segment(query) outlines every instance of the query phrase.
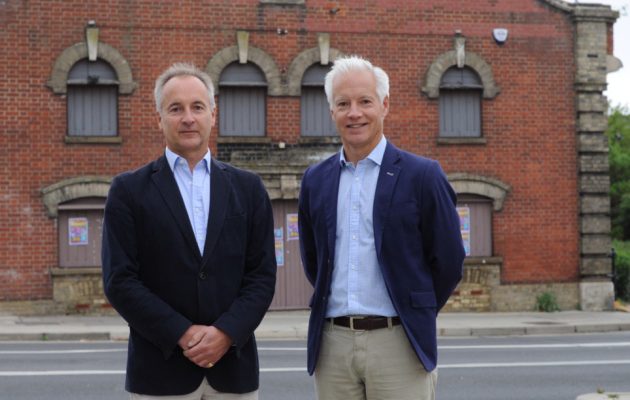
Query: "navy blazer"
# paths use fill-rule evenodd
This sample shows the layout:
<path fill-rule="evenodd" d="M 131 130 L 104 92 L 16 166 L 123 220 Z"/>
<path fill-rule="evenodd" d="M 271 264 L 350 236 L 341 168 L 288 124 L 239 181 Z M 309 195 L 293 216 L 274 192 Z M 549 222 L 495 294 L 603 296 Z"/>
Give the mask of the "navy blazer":
<path fill-rule="evenodd" d="M 464 255 L 459 218 L 455 208 L 456 196 L 438 162 L 403 151 L 388 143 L 385 151 L 378 178 L 373 209 L 373 227 L 376 252 L 386 286 L 412 347 L 427 371 L 434 370 L 437 362 L 436 317 L 461 278 Z M 340 172 L 339 153 L 307 169 L 304 174 L 299 201 L 299 220 L 301 255 L 306 276 L 314 287 L 308 333 L 308 370 L 311 375 L 316 366 L 331 283 L 335 254 L 337 200 Z"/>
<path fill-rule="evenodd" d="M 113 180 L 105 207 L 102 254 L 104 291 L 110 303 L 130 325 L 126 383 L 126 389 L 131 392 L 152 395 L 178 395 L 194 392 L 205 376 L 212 387 L 221 392 L 246 393 L 257 389 L 259 371 L 257 351 L 253 333 L 270 305 L 274 293 L 276 268 L 271 204 L 260 178 L 253 174 L 214 160 L 211 165 L 211 188 L 210 213 L 203 257 L 199 249 L 179 189 L 166 159 L 163 155 L 157 160 L 135 171 L 121 174 Z M 177 342 L 192 324 L 213 325 L 230 336 L 235 344 L 212 369 L 200 368 L 185 357 Z"/>

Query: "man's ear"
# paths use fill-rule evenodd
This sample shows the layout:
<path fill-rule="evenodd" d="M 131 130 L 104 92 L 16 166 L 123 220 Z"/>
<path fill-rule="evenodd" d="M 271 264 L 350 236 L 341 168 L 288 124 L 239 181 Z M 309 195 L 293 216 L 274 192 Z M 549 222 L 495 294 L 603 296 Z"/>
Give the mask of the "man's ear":
<path fill-rule="evenodd" d="M 388 114 L 389 108 L 389 96 L 386 96 L 383 100 L 384 113 L 383 116 L 384 117 Z"/>
<path fill-rule="evenodd" d="M 215 127 L 216 123 L 216 119 L 218 111 L 217 112 L 217 107 L 215 104 L 215 106 L 212 110 L 212 122 L 211 126 L 214 127 Z"/>
<path fill-rule="evenodd" d="M 158 125 L 160 129 L 161 131 L 162 129 L 162 122 L 161 113 L 159 112 L 158 111 L 156 115 L 157 119 Z"/>

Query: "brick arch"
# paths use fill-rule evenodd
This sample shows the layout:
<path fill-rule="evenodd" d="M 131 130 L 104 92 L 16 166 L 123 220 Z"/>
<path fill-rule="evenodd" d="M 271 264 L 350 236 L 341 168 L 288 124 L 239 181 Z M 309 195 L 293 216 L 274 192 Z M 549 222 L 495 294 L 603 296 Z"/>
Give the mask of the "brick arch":
<path fill-rule="evenodd" d="M 41 189 L 42 199 L 49 217 L 56 218 L 58 215 L 58 207 L 60 203 L 76 199 L 87 197 L 107 197 L 108 192 L 111 184 L 112 178 L 100 176 L 80 176 L 63 180 Z"/>
<path fill-rule="evenodd" d="M 292 96 L 301 96 L 301 84 L 304 73 L 313 64 L 321 62 L 321 55 L 319 47 L 315 47 L 303 51 L 294 58 L 289 67 L 287 73 L 287 80 L 288 82 L 287 95 Z M 343 55 L 343 53 L 337 49 L 331 48 L 329 51 L 329 59 L 333 61 Z"/>
<path fill-rule="evenodd" d="M 271 56 L 262 50 L 249 45 L 247 53 L 247 60 L 257 65 L 263 72 L 267 81 L 267 93 L 271 96 L 280 96 L 286 94 L 281 82 L 281 74 L 276 64 Z M 216 53 L 209 61 L 206 66 L 205 70 L 210 76 L 213 82 L 216 94 L 220 93 L 218 84 L 220 75 L 224 68 L 231 63 L 239 60 L 238 46 L 232 46 L 223 49 Z"/>
<path fill-rule="evenodd" d="M 492 199 L 494 211 L 499 211 L 502 209 L 505 198 L 511 189 L 510 185 L 504 183 L 495 178 L 465 173 L 454 173 L 452 174 L 448 174 L 448 179 L 455 192 L 459 194 L 464 193 L 480 195 Z"/>
<path fill-rule="evenodd" d="M 58 56 L 54 64 L 52 72 L 47 84 L 55 94 L 67 94 L 67 81 L 69 72 L 76 62 L 88 57 L 88 49 L 85 42 L 81 42 L 67 48 Z M 113 67 L 116 72 L 118 81 L 118 92 L 121 94 L 130 94 L 136 89 L 137 85 L 133 80 L 131 69 L 126 59 L 114 48 L 102 42 L 98 43 L 98 50 L 97 57 L 108 62 Z"/>
<path fill-rule="evenodd" d="M 420 90 L 430 98 L 435 98 L 439 97 L 440 84 L 442 76 L 448 69 L 457 64 L 456 54 L 455 50 L 451 50 L 437 57 L 434 62 L 430 65 L 425 77 L 424 84 Z M 500 92 L 500 88 L 496 85 L 491 68 L 480 56 L 472 52 L 467 51 L 465 55 L 465 65 L 475 71 L 481 79 L 483 86 L 483 97 L 489 99 L 494 98 Z"/>

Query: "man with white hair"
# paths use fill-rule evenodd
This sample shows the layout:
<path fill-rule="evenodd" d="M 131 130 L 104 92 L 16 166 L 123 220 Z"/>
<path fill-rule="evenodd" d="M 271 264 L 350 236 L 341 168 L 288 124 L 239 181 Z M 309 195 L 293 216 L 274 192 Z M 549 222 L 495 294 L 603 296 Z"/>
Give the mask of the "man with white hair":
<path fill-rule="evenodd" d="M 386 72 L 360 57 L 353 56 L 336 60 L 325 81 L 325 89 L 332 115 L 343 145 L 339 153 L 307 169 L 304 174 L 299 201 L 300 247 L 306 276 L 314 287 L 308 336 L 308 373 L 314 374 L 317 394 L 320 400 L 434 399 L 437 375 L 436 317 L 461 278 L 464 253 L 458 215 L 455 208 L 456 197 L 438 162 L 400 150 L 386 140 L 383 133 L 384 120 L 389 110 L 389 80 Z"/>

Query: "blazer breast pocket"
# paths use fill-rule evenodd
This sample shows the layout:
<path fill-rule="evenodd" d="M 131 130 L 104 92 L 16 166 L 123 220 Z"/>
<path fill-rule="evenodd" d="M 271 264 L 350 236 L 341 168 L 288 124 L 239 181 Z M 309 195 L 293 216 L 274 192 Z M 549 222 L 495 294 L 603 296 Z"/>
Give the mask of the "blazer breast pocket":
<path fill-rule="evenodd" d="M 219 241 L 225 245 L 224 249 L 228 249 L 232 252 L 242 252 L 245 246 L 245 239 L 248 233 L 247 222 L 247 216 L 244 212 L 240 214 L 228 215 L 224 221 L 223 227 L 220 234 Z"/>
<path fill-rule="evenodd" d="M 388 217 L 388 222 L 393 226 L 403 226 L 414 227 L 419 225 L 420 219 L 420 214 L 418 204 L 416 201 L 411 200 L 411 201 L 400 202 L 391 204 Z"/>

